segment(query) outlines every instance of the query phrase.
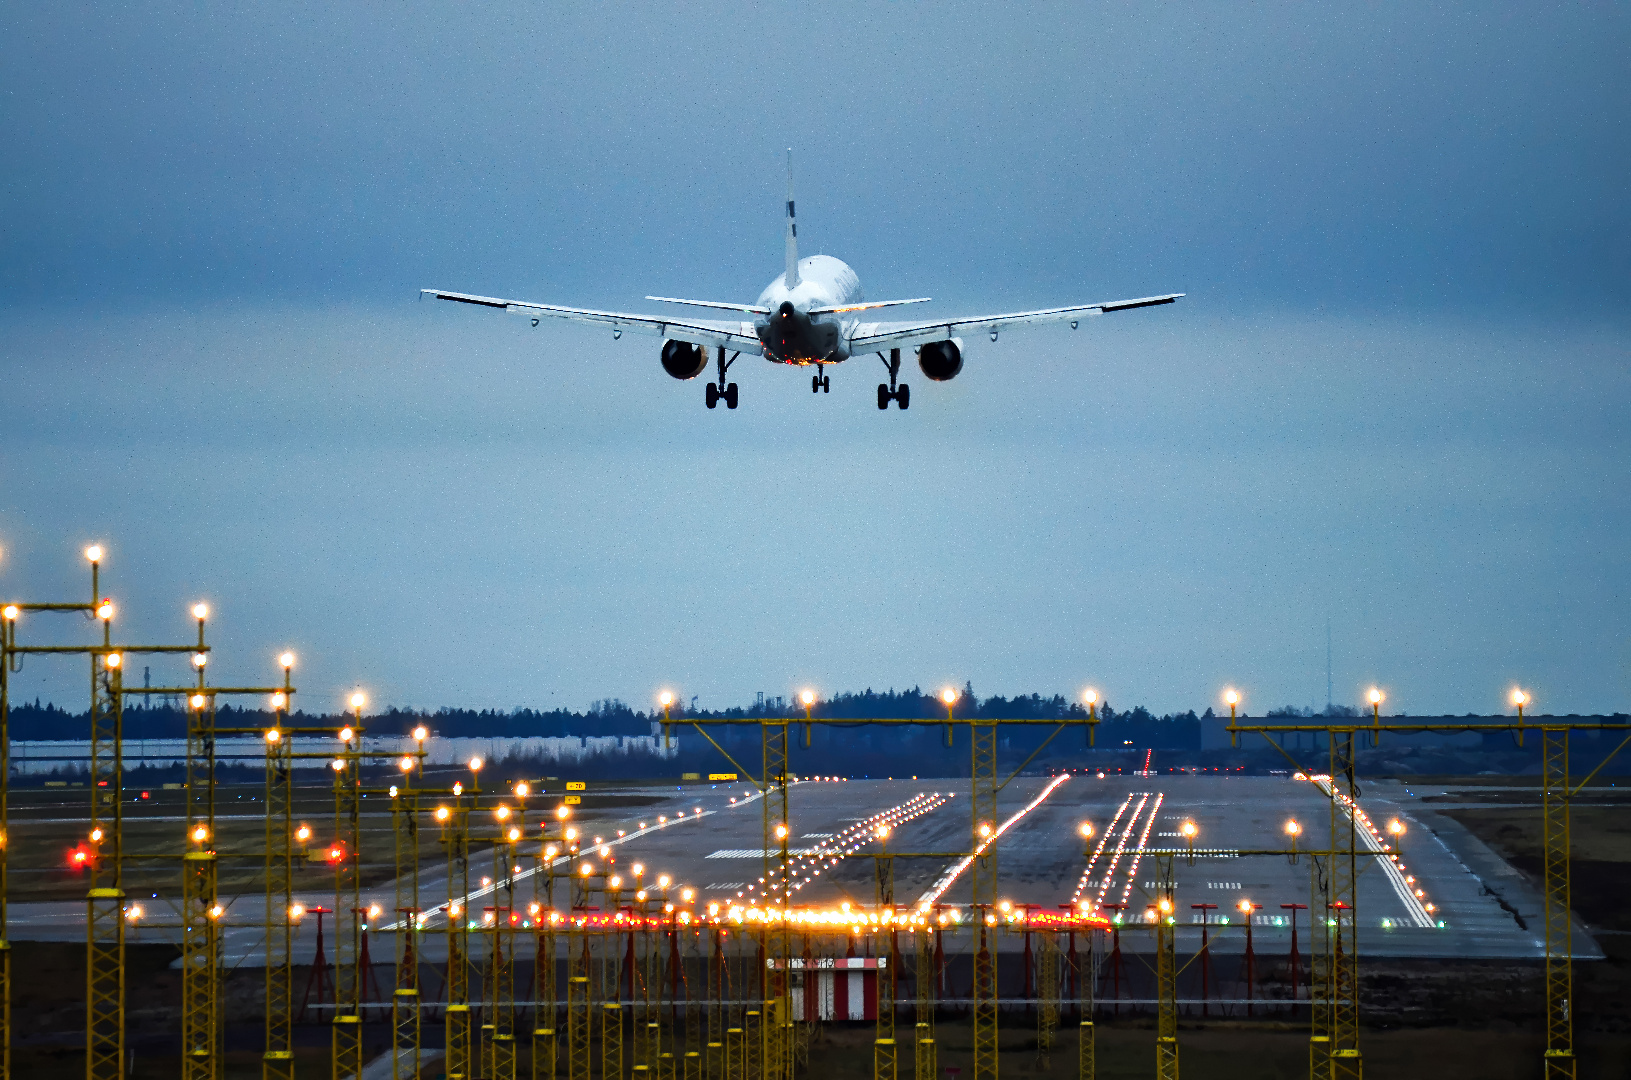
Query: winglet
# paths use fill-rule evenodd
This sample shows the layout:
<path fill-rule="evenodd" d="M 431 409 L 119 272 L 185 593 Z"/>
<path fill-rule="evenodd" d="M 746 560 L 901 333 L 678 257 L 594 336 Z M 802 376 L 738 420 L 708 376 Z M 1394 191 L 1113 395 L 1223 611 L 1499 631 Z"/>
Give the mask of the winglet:
<path fill-rule="evenodd" d="M 786 256 L 785 287 L 790 290 L 797 287 L 799 283 L 797 239 L 791 158 L 791 148 L 787 148 L 788 194 L 786 208 Z"/>

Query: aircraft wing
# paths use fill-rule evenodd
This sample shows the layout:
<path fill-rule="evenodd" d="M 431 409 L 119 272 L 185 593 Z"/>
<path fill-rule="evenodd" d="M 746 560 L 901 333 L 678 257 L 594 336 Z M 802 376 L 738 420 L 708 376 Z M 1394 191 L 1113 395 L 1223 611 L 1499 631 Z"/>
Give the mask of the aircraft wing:
<path fill-rule="evenodd" d="M 529 317 L 535 327 L 541 318 L 555 318 L 607 326 L 617 335 L 625 331 L 679 340 L 705 346 L 722 346 L 731 351 L 762 355 L 762 347 L 752 322 L 738 321 L 681 319 L 584 309 L 496 298 L 423 288 L 420 295 L 498 310 Z"/>
<path fill-rule="evenodd" d="M 994 315 L 916 322 L 858 322 L 848 339 L 851 353 L 910 343 L 924 343 L 949 339 L 961 333 L 989 332 L 994 337 L 1001 329 L 1016 326 L 1069 321 L 1074 325 L 1077 321 L 1113 312 L 1169 304 L 1186 294 L 1169 294 L 1160 296 Z"/>

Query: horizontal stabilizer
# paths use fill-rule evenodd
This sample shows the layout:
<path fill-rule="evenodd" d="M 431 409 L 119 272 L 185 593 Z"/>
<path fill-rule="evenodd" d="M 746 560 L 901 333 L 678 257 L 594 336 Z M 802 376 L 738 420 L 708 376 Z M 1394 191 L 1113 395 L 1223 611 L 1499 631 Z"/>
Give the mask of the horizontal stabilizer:
<path fill-rule="evenodd" d="M 759 314 L 768 314 L 769 309 L 765 307 L 752 305 L 654 296 L 646 296 L 647 300 L 708 308 L 736 311 Z"/>
<path fill-rule="evenodd" d="M 838 313 L 844 313 L 890 307 L 928 302 L 931 298 L 915 298 L 911 299 L 882 301 L 834 307 L 811 309 L 807 314 L 816 315 Z"/>

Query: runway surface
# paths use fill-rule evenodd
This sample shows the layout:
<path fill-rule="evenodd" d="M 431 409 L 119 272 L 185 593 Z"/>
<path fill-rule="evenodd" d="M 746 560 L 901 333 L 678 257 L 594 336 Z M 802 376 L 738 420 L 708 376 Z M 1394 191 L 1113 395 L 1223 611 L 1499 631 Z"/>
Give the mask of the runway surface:
<path fill-rule="evenodd" d="M 1309 911 L 1283 906 L 1310 903 L 1310 846 L 1324 847 L 1332 803 L 1316 782 L 1283 777 L 1077 775 L 1015 778 L 999 795 L 997 818 L 1006 827 L 994 841 L 1003 900 L 1051 911 L 1083 901 L 1122 919 L 1121 946 L 1135 953 L 1153 948 L 1152 934 L 1138 924 L 1155 897 L 1156 849 L 1187 851 L 1182 823 L 1195 823 L 1194 854 L 1173 857 L 1181 950 L 1197 946 L 1203 916 L 1213 948 L 1226 953 L 1244 948 L 1242 901 L 1251 902 L 1254 945 L 1261 951 L 1287 948 L 1295 915 L 1299 937 L 1307 943 Z M 1536 958 L 1542 955 L 1538 896 L 1515 871 L 1457 823 L 1419 802 L 1429 791 L 1377 780 L 1363 783 L 1359 809 L 1380 838 L 1367 851 L 1390 841 L 1385 824 L 1395 817 L 1406 825 L 1399 870 L 1384 855 L 1361 856 L 1357 905 L 1361 955 L 1376 957 Z M 790 836 L 797 904 L 872 908 L 876 894 L 877 825 L 888 824 L 896 905 L 967 905 L 972 897 L 964 862 L 972 827 L 968 781 L 894 779 L 802 782 L 790 787 Z M 587 825 L 600 845 L 583 856 L 623 878 L 627 901 L 637 879 L 651 886 L 661 874 L 672 878 L 671 898 L 684 886 L 696 890 L 695 906 L 749 904 L 763 889 L 762 800 L 745 784 L 618 788 L 618 793 L 659 799 L 633 812 Z M 11 939 L 83 940 L 84 907 L 74 903 L 18 903 L 10 907 Z M 229 966 L 263 963 L 264 943 L 260 895 L 228 898 L 223 947 Z M 471 919 L 495 905 L 497 869 L 490 850 L 477 850 L 470 861 L 470 892 L 456 891 Z M 444 865 L 423 867 L 418 891 L 432 930 L 442 930 L 449 893 Z M 393 884 L 364 892 L 364 905 L 380 904 L 372 959 L 385 963 L 392 954 Z M 513 892 L 516 912 L 548 897 L 534 858 L 522 864 Z M 1300 858 L 1239 852 L 1287 847 L 1286 821 L 1301 824 Z M 296 934 L 296 963 L 310 962 L 315 946 L 315 920 L 307 917 Z M 131 941 L 172 939 L 176 932 L 135 923 Z M 1602 955 L 1577 925 L 1574 952 L 1583 959 Z M 308 906 L 333 906 L 333 895 L 304 890 L 296 899 Z M 442 932 L 424 936 L 426 960 L 444 956 Z M 521 956 L 531 955 L 531 933 L 516 935 Z M 1002 935 L 1002 949 L 1018 949 L 1019 935 Z M 1084 843 L 1078 827 L 1092 822 L 1096 836 Z M 556 904 L 564 904 L 565 886 L 557 882 Z"/>

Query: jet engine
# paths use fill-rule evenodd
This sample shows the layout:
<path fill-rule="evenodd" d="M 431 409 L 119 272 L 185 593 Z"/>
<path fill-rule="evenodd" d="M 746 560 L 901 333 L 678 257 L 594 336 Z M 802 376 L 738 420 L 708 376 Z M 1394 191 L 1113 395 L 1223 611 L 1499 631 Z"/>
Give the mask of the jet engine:
<path fill-rule="evenodd" d="M 675 379 L 684 380 L 692 379 L 704 371 L 708 362 L 706 352 L 701 346 L 677 340 L 665 340 L 661 352 L 661 362 L 665 371 Z"/>
<path fill-rule="evenodd" d="M 924 375 L 932 381 L 949 381 L 959 374 L 963 365 L 961 342 L 956 339 L 927 343 L 921 347 L 918 357 L 918 364 Z"/>

